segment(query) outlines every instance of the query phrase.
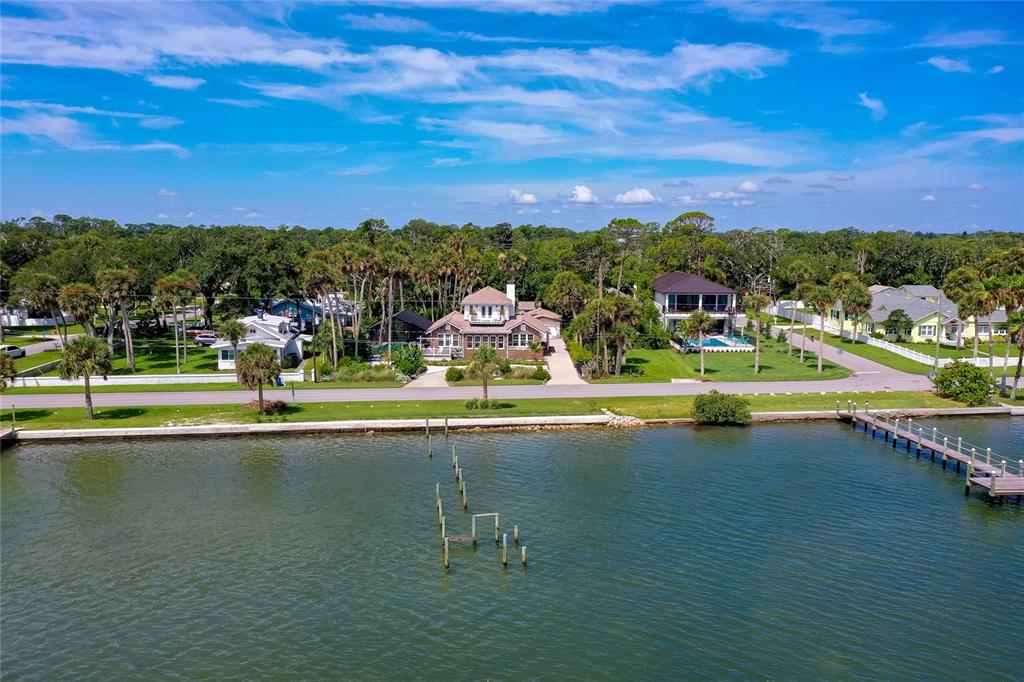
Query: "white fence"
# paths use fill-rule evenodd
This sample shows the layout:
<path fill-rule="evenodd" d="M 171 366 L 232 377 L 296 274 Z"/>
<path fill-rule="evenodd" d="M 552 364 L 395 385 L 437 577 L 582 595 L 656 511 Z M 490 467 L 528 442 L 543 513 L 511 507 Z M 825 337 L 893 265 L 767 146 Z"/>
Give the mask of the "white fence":
<path fill-rule="evenodd" d="M 166 374 L 162 375 L 146 374 L 111 375 L 105 380 L 99 376 L 90 377 L 91 387 L 133 385 L 162 385 L 216 383 L 237 383 L 234 372 L 224 372 L 217 374 Z M 34 377 L 18 377 L 12 380 L 12 387 L 71 387 L 84 385 L 84 379 L 68 380 L 50 376 L 36 376 Z M 304 381 L 304 373 L 301 371 L 281 372 L 280 378 L 283 383 Z"/>
<path fill-rule="evenodd" d="M 856 342 L 881 348 L 919 363 L 931 366 L 935 366 L 935 356 L 910 349 L 883 339 L 878 339 L 865 334 L 857 333 Z M 807 323 L 809 327 L 820 331 L 821 317 L 816 314 L 796 312 L 794 320 L 798 323 Z M 789 301 L 781 301 L 774 307 L 774 314 L 782 318 L 789 320 L 793 314 L 789 306 L 793 303 Z M 976 358 L 958 358 L 963 361 L 978 366 L 989 367 L 989 356 Z M 825 322 L 825 331 L 836 336 L 840 335 L 840 329 L 834 325 L 834 321 L 829 318 Z M 939 366 L 942 367 L 953 362 L 955 358 L 939 358 Z M 1004 362 L 1002 357 L 993 357 L 993 366 L 1003 367 Z M 842 334 L 844 338 L 853 339 L 852 328 L 845 328 Z M 1011 358 L 1015 364 L 1017 358 Z"/>

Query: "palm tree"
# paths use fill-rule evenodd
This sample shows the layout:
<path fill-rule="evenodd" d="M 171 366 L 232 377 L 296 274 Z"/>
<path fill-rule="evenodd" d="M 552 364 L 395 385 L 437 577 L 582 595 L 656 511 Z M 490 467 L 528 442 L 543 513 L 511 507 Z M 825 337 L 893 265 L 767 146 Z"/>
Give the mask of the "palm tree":
<path fill-rule="evenodd" d="M 67 340 L 63 317 L 60 312 L 58 299 L 59 295 L 59 282 L 55 276 L 47 272 L 24 271 L 15 275 L 13 282 L 16 293 L 33 308 L 49 311 L 53 321 L 55 332 L 60 343 L 64 344 Z"/>
<path fill-rule="evenodd" d="M 767 306 L 771 304 L 771 300 L 767 295 L 761 294 L 752 294 L 745 298 L 748 318 L 753 317 L 755 324 L 755 356 L 754 373 L 758 374 L 760 370 L 760 358 L 761 330 L 762 326 L 761 313 Z"/>
<path fill-rule="evenodd" d="M 833 292 L 829 287 L 821 286 L 815 286 L 808 293 L 806 299 L 819 316 L 820 322 L 817 364 L 817 373 L 822 373 L 823 369 L 823 358 L 826 314 L 831 309 L 835 302 L 835 297 Z"/>
<path fill-rule="evenodd" d="M 92 376 L 102 376 L 105 380 L 112 369 L 112 361 L 106 345 L 100 340 L 90 336 L 80 336 L 65 345 L 62 356 L 57 367 L 60 377 L 66 380 L 83 379 L 86 410 L 90 421 L 94 418 L 90 381 Z"/>
<path fill-rule="evenodd" d="M 16 375 L 16 370 L 14 366 L 14 362 L 12 357 L 6 354 L 0 354 L 0 391 L 5 390 Z"/>
<path fill-rule="evenodd" d="M 700 372 L 701 376 L 705 376 L 705 363 L 704 338 L 711 329 L 713 324 L 713 320 L 709 314 L 701 309 L 693 312 L 685 323 L 684 328 L 686 335 L 690 338 L 698 338 L 700 361 Z"/>
<path fill-rule="evenodd" d="M 787 353 L 790 357 L 793 352 L 792 330 L 795 325 L 796 303 L 800 298 L 799 293 L 803 285 L 814 277 L 817 269 L 814 262 L 809 256 L 799 255 L 786 262 L 782 269 L 783 276 L 792 281 L 793 285 L 790 313 L 790 325 L 787 343 L 788 347 Z"/>
<path fill-rule="evenodd" d="M 76 320 L 81 322 L 86 333 L 94 337 L 95 329 L 93 323 L 93 318 L 100 305 L 100 298 L 98 292 L 91 284 L 75 284 L 62 285 L 58 293 L 58 304 L 60 309 L 67 312 Z"/>
<path fill-rule="evenodd" d="M 97 275 L 97 279 L 101 295 L 111 300 L 119 307 L 121 312 L 122 330 L 125 342 L 127 362 L 132 371 L 136 370 L 135 356 L 130 323 L 129 306 L 134 299 L 135 283 L 138 278 L 138 272 L 131 268 L 101 270 Z"/>
<path fill-rule="evenodd" d="M 336 369 L 338 364 L 337 333 L 334 311 L 334 294 L 337 289 L 337 281 L 335 275 L 334 254 L 327 250 L 312 251 L 307 257 L 303 275 L 303 285 L 306 290 L 315 294 L 320 300 L 324 316 L 329 322 L 331 330 L 332 344 L 331 365 Z"/>
<path fill-rule="evenodd" d="M 273 348 L 262 343 L 252 343 L 236 357 L 236 373 L 238 381 L 248 388 L 258 390 L 259 415 L 265 415 L 263 388 L 264 384 L 272 384 L 280 377 L 281 369 L 278 354 Z"/>
<path fill-rule="evenodd" d="M 1008 314 L 1007 325 L 1007 345 L 1011 344 L 1011 339 L 1016 338 L 1016 342 L 1018 351 L 1018 358 L 1013 386 L 1011 387 L 1010 400 L 1016 400 L 1017 394 L 1017 390 L 1022 371 L 1022 362 L 1024 362 L 1024 310 L 1019 310 Z"/>
<path fill-rule="evenodd" d="M 179 330 L 176 307 L 176 289 L 173 276 L 169 276 L 158 279 L 154 284 L 155 302 L 161 309 L 165 309 L 169 305 L 172 311 L 174 334 L 174 341 L 176 368 L 176 373 L 181 373 L 181 367 L 179 349 Z"/>
<path fill-rule="evenodd" d="M 483 400 L 488 400 L 488 380 L 497 372 L 502 368 L 502 362 L 494 348 L 488 344 L 484 344 L 474 351 L 467 368 L 467 372 L 470 376 L 479 377 L 482 383 L 482 390 Z"/>
<path fill-rule="evenodd" d="M 804 302 L 815 286 L 809 282 L 804 282 L 796 288 L 796 296 L 799 301 Z M 802 332 L 801 337 L 800 362 L 803 363 L 805 359 L 805 352 L 807 336 L 807 315 L 803 313 Z"/>
<path fill-rule="evenodd" d="M 1024 274 L 1008 277 L 1001 291 L 1000 301 L 1009 315 L 1013 310 L 1024 307 Z M 1004 352 L 1004 359 L 1000 389 L 1000 396 L 1006 396 L 1007 377 L 1012 340 L 1013 336 L 1007 327 Z"/>
<path fill-rule="evenodd" d="M 980 273 L 976 268 L 969 266 L 962 266 L 950 272 L 943 281 L 942 292 L 947 298 L 959 304 L 969 290 L 978 284 Z M 957 326 L 956 347 L 959 351 L 962 347 L 962 338 L 964 325 L 962 318 Z"/>
<path fill-rule="evenodd" d="M 855 285 L 861 284 L 857 276 L 851 273 L 844 272 L 833 276 L 829 282 L 829 286 L 833 293 L 834 301 L 840 302 L 842 307 L 839 318 L 839 322 L 840 340 L 844 337 L 844 325 L 847 312 L 846 301 L 848 293 Z"/>
<path fill-rule="evenodd" d="M 245 326 L 237 320 L 233 319 L 229 319 L 221 323 L 216 329 L 216 335 L 221 338 L 227 341 L 231 344 L 235 358 L 236 376 L 238 372 L 238 346 L 240 342 L 246 338 L 247 330 Z"/>
<path fill-rule="evenodd" d="M 987 314 L 989 303 L 989 296 L 982 284 L 978 282 L 973 286 L 964 291 L 958 301 L 958 315 L 963 327 L 965 320 L 969 317 L 973 319 L 975 327 L 975 332 L 973 336 L 973 360 L 978 360 L 979 344 L 978 324 L 980 316 Z"/>
<path fill-rule="evenodd" d="M 989 374 L 990 378 L 994 377 L 994 325 L 991 317 L 1000 305 L 1003 297 L 1003 289 L 1007 286 L 1005 277 L 992 276 L 985 279 L 982 283 L 984 293 L 984 313 L 988 322 L 988 336 Z"/>
<path fill-rule="evenodd" d="M 858 281 L 846 287 L 844 294 L 843 307 L 844 313 L 850 314 L 853 319 L 853 327 L 851 340 L 851 344 L 855 344 L 858 336 L 858 329 L 862 316 L 868 312 L 871 308 L 873 300 L 869 289 L 862 283 Z"/>

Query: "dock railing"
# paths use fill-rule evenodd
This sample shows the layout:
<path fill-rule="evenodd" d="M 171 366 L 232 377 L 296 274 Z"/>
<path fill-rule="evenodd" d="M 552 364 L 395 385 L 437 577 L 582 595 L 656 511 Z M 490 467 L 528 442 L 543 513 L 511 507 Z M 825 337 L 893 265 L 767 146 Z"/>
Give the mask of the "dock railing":
<path fill-rule="evenodd" d="M 936 427 L 918 423 L 913 418 L 901 419 L 895 416 L 896 412 L 883 410 L 872 410 L 865 406 L 860 413 L 861 417 L 868 416 L 892 426 L 900 438 L 909 438 L 913 442 L 929 441 L 969 459 L 977 468 L 988 470 L 990 475 L 1024 477 L 1024 459 L 1014 457 L 1007 452 L 997 452 L 990 447 L 971 442 L 962 437 L 945 432 Z M 854 419 L 858 418 L 857 404 L 850 402 L 846 409 Z"/>

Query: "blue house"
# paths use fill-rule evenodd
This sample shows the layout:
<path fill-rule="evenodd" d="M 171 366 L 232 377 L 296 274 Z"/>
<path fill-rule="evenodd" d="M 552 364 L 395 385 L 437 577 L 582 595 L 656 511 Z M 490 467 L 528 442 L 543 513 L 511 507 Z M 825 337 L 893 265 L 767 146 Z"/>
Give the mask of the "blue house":
<path fill-rule="evenodd" d="M 293 299 L 276 299 L 271 303 L 269 311 L 272 315 L 301 321 L 296 325 L 304 329 L 312 329 L 313 324 L 319 326 L 323 320 L 323 311 L 322 307 L 308 300 L 300 301 Z"/>

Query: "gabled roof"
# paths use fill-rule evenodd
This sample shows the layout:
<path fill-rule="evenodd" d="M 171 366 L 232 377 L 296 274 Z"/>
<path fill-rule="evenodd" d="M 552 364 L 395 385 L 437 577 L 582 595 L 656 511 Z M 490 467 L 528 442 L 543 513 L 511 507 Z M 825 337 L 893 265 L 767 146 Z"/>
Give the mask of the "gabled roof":
<path fill-rule="evenodd" d="M 938 303 L 915 296 L 909 296 L 897 289 L 888 289 L 873 295 L 871 308 L 868 313 L 869 317 L 876 322 L 883 322 L 894 310 L 901 309 L 915 322 L 926 318 L 935 314 L 937 310 L 941 313 L 943 322 L 953 319 L 957 319 L 957 307 L 946 299 L 941 299 Z"/>
<path fill-rule="evenodd" d="M 498 334 L 508 333 L 523 323 L 540 333 L 547 333 L 547 329 L 543 327 L 542 319 L 538 316 L 531 314 L 522 314 L 509 318 L 503 325 L 473 325 L 459 310 L 448 314 L 431 324 L 426 333 L 431 333 L 449 324 L 461 333 Z"/>
<path fill-rule="evenodd" d="M 869 292 L 873 295 L 880 292 L 885 291 L 891 288 L 890 286 L 880 284 L 876 284 L 868 287 Z"/>
<path fill-rule="evenodd" d="M 526 315 L 538 318 L 546 318 L 560 321 L 562 320 L 562 316 L 552 311 L 542 308 L 535 308 L 527 312 Z"/>
<path fill-rule="evenodd" d="M 697 275 L 678 271 L 661 275 L 654 280 L 654 291 L 662 293 L 687 294 L 737 294 L 737 291 Z"/>
<path fill-rule="evenodd" d="M 517 302 L 516 307 L 518 312 L 527 312 L 533 310 L 537 308 L 536 302 L 532 301 L 521 300 Z"/>
<path fill-rule="evenodd" d="M 896 289 L 902 290 L 911 296 L 922 297 L 937 297 L 943 294 L 941 291 L 932 285 L 904 285 Z"/>
<path fill-rule="evenodd" d="M 425 318 L 409 310 L 403 309 L 394 315 L 393 319 L 401 321 L 422 331 L 425 331 L 431 327 L 431 322 Z"/>
<path fill-rule="evenodd" d="M 513 303 L 504 293 L 490 286 L 487 286 L 469 294 L 462 300 L 462 305 L 471 304 L 510 305 Z"/>

